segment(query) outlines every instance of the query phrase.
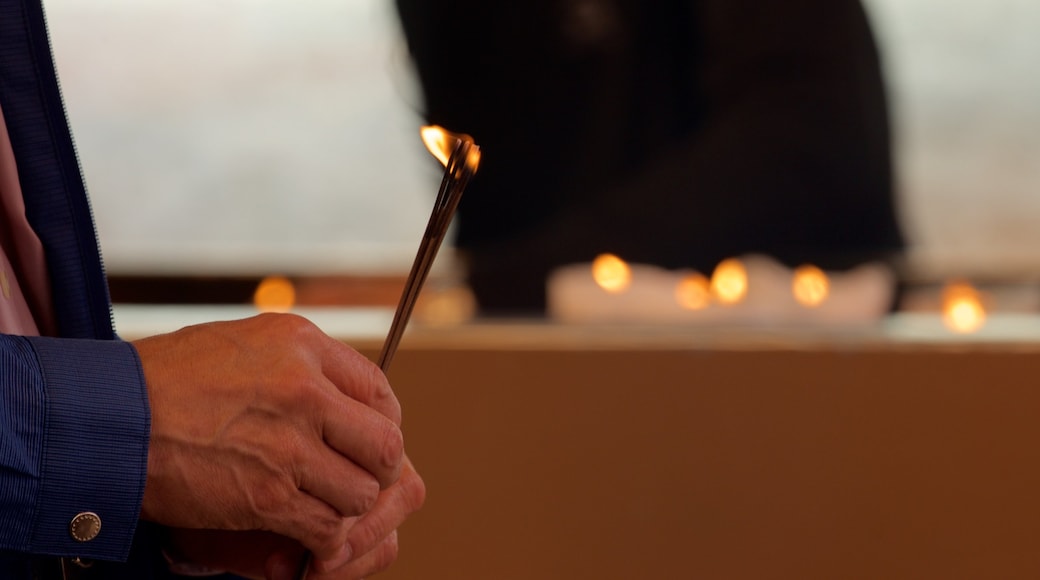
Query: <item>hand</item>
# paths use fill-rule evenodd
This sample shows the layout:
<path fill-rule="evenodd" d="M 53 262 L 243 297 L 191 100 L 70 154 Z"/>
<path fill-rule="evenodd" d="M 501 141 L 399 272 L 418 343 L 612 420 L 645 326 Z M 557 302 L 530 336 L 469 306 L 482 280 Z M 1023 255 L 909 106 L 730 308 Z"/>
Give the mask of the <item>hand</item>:
<path fill-rule="evenodd" d="M 238 532 L 178 529 L 171 531 L 169 549 L 185 561 L 226 571 L 248 578 L 274 580 L 293 580 L 304 555 L 304 548 L 293 540 L 267 532 Z M 347 518 L 347 541 L 354 556 L 347 564 L 334 569 L 315 562 L 307 580 L 354 580 L 366 577 L 384 570 L 396 559 L 398 547 L 396 530 L 409 515 L 421 507 L 425 497 L 425 490 L 422 480 L 407 461 L 400 480 L 381 494 L 373 510 L 360 517 Z"/>
<path fill-rule="evenodd" d="M 359 353 L 329 337 L 303 318 L 291 315 L 266 314 L 240 321 L 205 324 L 135 342 L 144 370 L 152 413 L 151 441 L 142 517 L 171 527 L 269 531 L 297 541 L 314 554 L 317 566 L 334 568 L 351 558 L 347 518 L 370 512 L 383 490 L 399 480 L 404 460 L 399 404 L 381 371 Z"/>

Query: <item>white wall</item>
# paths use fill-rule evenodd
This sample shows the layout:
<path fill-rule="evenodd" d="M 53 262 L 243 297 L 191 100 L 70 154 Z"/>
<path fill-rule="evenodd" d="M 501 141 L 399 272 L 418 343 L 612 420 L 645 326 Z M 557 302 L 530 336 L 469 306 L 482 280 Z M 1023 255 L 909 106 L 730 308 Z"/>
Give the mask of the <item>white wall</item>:
<path fill-rule="evenodd" d="M 899 136 L 898 153 L 902 185 L 904 220 L 915 243 L 917 255 L 942 273 L 992 273 L 999 276 L 1040 274 L 1040 4 L 1034 0 L 867 0 L 885 54 Z"/>
<path fill-rule="evenodd" d="M 53 38 L 69 110 L 91 191 L 107 260 L 112 271 L 201 270 L 402 270 L 410 262 L 434 193 L 437 172 L 418 141 L 417 96 L 388 0 L 47 0 Z M 866 0 L 881 40 L 894 98 L 904 217 L 918 257 L 949 270 L 971 273 L 990 266 L 1040 270 L 1040 4 L 1036 0 Z"/>
<path fill-rule="evenodd" d="M 258 0 L 48 0 L 51 33 L 66 100 L 94 205 L 106 260 L 111 271 L 195 271 L 404 270 L 410 265 L 436 192 L 437 164 L 421 145 L 415 89 L 389 4 L 381 0 L 309 0 L 302 2 Z"/>

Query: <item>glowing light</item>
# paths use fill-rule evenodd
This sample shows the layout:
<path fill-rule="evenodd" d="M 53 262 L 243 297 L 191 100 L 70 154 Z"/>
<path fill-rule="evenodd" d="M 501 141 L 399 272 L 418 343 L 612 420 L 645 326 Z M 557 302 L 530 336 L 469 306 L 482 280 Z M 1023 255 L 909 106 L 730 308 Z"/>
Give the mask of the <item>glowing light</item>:
<path fill-rule="evenodd" d="M 475 146 L 469 150 L 466 162 L 469 167 L 475 172 L 478 167 L 480 162 L 481 156 L 480 149 Z"/>
<path fill-rule="evenodd" d="M 626 291 L 631 283 L 632 276 L 630 267 L 624 260 L 612 254 L 602 254 L 593 261 L 592 268 L 592 275 L 597 284 L 607 292 L 616 294 Z"/>
<path fill-rule="evenodd" d="M 295 289 L 291 281 L 284 277 L 278 276 L 270 276 L 261 281 L 254 293 L 253 300 L 254 305 L 260 312 L 289 312 L 295 303 Z"/>
<path fill-rule="evenodd" d="M 473 141 L 468 136 L 452 133 L 438 126 L 430 125 L 421 128 L 420 133 L 426 147 L 442 165 L 447 166 L 450 156 L 461 140 Z M 474 172 L 479 164 L 481 156 L 479 148 L 474 146 L 469 149 L 466 162 Z"/>
<path fill-rule="evenodd" d="M 724 305 L 734 305 L 744 301 L 748 291 L 748 279 L 746 267 L 739 259 L 732 258 L 723 261 L 718 265 L 712 275 L 710 288 L 712 296 L 720 303 Z"/>
<path fill-rule="evenodd" d="M 792 285 L 792 292 L 796 300 L 805 307 L 812 308 L 820 306 L 829 297 L 830 283 L 828 277 L 821 269 L 811 265 L 803 265 L 795 270 Z"/>
<path fill-rule="evenodd" d="M 700 310 L 709 306 L 711 301 L 711 291 L 710 282 L 703 274 L 695 273 L 683 277 L 676 286 L 675 293 L 675 297 L 677 302 L 682 308 L 690 310 Z"/>
<path fill-rule="evenodd" d="M 943 296 L 942 312 L 944 324 L 952 331 L 963 334 L 969 334 L 978 330 L 985 324 L 986 314 L 981 297 L 977 290 L 967 283 L 959 282 L 950 284 L 944 289 Z"/>
<path fill-rule="evenodd" d="M 449 136 L 448 132 L 437 126 L 423 126 L 420 131 L 423 142 L 431 154 L 439 160 L 441 164 L 446 166 L 455 144 L 455 140 L 449 140 Z"/>
<path fill-rule="evenodd" d="M 460 325 L 470 320 L 475 316 L 477 308 L 476 300 L 473 294 L 468 288 L 459 286 L 440 289 L 429 289 L 420 294 L 416 313 L 417 317 L 422 324 L 434 327 L 447 327 Z"/>

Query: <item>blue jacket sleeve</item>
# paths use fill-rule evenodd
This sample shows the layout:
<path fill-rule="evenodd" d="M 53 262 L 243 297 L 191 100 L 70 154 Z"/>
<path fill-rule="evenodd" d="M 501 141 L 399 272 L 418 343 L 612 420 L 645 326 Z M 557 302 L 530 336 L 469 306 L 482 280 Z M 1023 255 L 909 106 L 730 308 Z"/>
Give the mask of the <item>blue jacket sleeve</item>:
<path fill-rule="evenodd" d="M 128 342 L 0 335 L 0 532 L 0 549 L 31 554 L 69 556 L 105 560 L 125 560 L 128 556 L 138 520 L 145 485 L 150 427 L 150 414 L 142 369 L 135 349 Z M 70 535 L 70 521 L 81 512 L 95 512 L 101 519 L 100 533 L 91 541 L 79 542 Z"/>

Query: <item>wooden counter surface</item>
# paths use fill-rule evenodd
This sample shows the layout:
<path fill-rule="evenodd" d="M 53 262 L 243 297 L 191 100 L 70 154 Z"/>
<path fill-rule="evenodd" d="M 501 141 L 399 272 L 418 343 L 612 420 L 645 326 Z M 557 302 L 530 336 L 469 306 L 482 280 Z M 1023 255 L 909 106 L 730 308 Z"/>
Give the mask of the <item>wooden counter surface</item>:
<path fill-rule="evenodd" d="M 407 447 L 429 487 L 427 505 L 401 530 L 401 559 L 382 578 L 405 580 L 670 579 L 1040 578 L 1040 349 L 1033 345 L 900 345 L 878 340 L 786 341 L 769 337 L 712 347 L 710 341 L 662 336 L 630 340 L 606 333 L 584 342 L 524 326 L 416 334 L 405 340 L 389 375 L 404 406 Z"/>

